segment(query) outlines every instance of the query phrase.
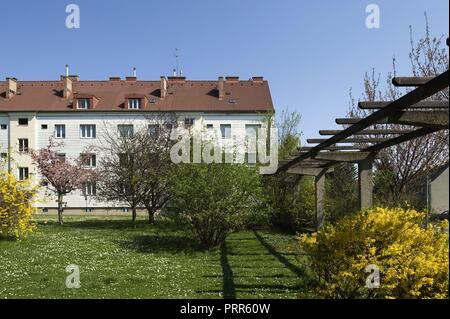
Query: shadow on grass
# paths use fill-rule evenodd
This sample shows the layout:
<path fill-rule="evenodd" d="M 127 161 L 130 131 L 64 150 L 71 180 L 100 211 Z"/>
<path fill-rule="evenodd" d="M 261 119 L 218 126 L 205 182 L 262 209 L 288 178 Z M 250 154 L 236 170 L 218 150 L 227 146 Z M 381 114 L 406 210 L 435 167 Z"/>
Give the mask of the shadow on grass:
<path fill-rule="evenodd" d="M 191 238 L 185 236 L 167 235 L 140 235 L 134 237 L 129 241 L 120 241 L 119 244 L 122 248 L 132 250 L 141 253 L 157 253 L 164 252 L 174 254 L 180 253 L 189 254 L 193 253 L 197 251 L 202 251 L 201 247 Z"/>
<path fill-rule="evenodd" d="M 258 232 L 254 231 L 254 233 L 256 237 L 261 244 L 261 245 L 265 247 L 269 253 L 279 260 L 288 269 L 299 277 L 302 277 L 307 276 L 306 275 L 303 270 L 299 267 L 290 262 L 284 255 L 280 253 L 261 236 Z"/>
<path fill-rule="evenodd" d="M 142 229 L 151 228 L 157 231 L 175 231 L 183 229 L 179 224 L 175 223 L 170 220 L 156 220 L 154 224 L 150 224 L 145 220 L 138 220 L 134 222 L 130 219 L 102 219 L 93 217 L 95 218 L 91 218 L 83 220 L 72 220 L 67 218 L 64 223 L 61 227 L 70 228 L 84 229 L 101 230 L 106 229 L 121 230 L 125 230 Z M 39 220 L 38 223 L 39 225 L 43 225 L 60 226 L 55 220 L 49 220 L 45 222 Z"/>
<path fill-rule="evenodd" d="M 236 297 L 234 279 L 233 272 L 230 265 L 227 255 L 228 254 L 226 241 L 221 246 L 220 258 L 223 276 L 223 295 L 224 299 L 235 299 Z"/>

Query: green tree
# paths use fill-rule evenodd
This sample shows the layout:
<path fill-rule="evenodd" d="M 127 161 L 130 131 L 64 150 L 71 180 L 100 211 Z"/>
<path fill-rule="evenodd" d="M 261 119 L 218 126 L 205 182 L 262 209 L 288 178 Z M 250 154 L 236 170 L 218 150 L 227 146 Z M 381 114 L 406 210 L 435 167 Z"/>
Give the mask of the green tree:
<path fill-rule="evenodd" d="M 256 167 L 249 167 L 237 164 L 182 164 L 177 168 L 174 176 L 175 182 L 172 189 L 172 196 L 170 207 L 190 224 L 200 243 L 204 248 L 210 250 L 222 243 L 231 232 L 241 229 L 252 216 L 261 216 L 265 211 L 264 193 L 261 182 L 261 178 Z"/>
<path fill-rule="evenodd" d="M 334 171 L 327 175 L 326 191 L 327 217 L 331 222 L 343 216 L 356 211 L 359 209 L 357 186 L 357 172 L 354 164 L 346 163 L 333 166 Z"/>
<path fill-rule="evenodd" d="M 270 219 L 271 225 L 286 231 L 293 232 L 306 228 L 311 228 L 314 218 L 314 185 L 311 178 L 285 173 L 279 173 L 274 176 L 266 177 L 264 181 L 266 189 L 268 193 L 272 207 Z M 301 132 L 299 129 L 301 118 L 300 112 L 283 110 L 276 124 L 278 131 L 278 139 L 279 147 L 278 156 L 280 161 L 298 153 L 300 142 Z"/>

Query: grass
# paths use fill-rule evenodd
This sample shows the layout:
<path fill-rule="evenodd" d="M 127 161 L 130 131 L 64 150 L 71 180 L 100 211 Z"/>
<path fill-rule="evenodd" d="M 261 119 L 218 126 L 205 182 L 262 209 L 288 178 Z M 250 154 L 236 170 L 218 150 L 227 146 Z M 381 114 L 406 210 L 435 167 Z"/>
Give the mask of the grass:
<path fill-rule="evenodd" d="M 142 220 L 133 225 L 128 217 L 65 217 L 65 226 L 57 225 L 53 216 L 39 216 L 37 231 L 20 241 L 0 241 L 0 298 L 295 298 L 297 293 L 309 279 L 304 257 L 298 251 L 295 237 L 266 231 L 245 231 L 232 234 L 221 247 L 211 252 L 201 251 L 194 240 L 169 222 L 159 221 L 153 227 Z M 66 288 L 65 281 L 68 274 L 65 270 L 69 264 L 79 265 L 81 286 L 78 290 Z"/>

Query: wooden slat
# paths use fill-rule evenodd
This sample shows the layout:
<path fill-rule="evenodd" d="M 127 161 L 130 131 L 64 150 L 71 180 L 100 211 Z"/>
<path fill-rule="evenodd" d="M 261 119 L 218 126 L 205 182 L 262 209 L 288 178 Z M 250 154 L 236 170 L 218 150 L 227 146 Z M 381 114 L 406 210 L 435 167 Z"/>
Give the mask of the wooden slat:
<path fill-rule="evenodd" d="M 422 101 L 407 107 L 407 109 L 448 109 L 449 107 L 449 101 Z M 358 103 L 358 107 L 362 109 L 381 109 L 393 102 L 391 101 L 386 102 L 384 101 L 375 101 L 371 102 L 365 101 L 367 102 L 360 102 Z"/>

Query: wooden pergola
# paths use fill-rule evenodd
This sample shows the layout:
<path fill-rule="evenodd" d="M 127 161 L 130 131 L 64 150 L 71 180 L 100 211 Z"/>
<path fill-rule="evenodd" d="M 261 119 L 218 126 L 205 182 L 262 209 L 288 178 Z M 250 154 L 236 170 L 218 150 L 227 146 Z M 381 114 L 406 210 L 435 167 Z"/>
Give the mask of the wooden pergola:
<path fill-rule="evenodd" d="M 320 227 L 323 223 L 324 211 L 325 174 L 330 171 L 335 164 L 343 162 L 357 163 L 358 167 L 358 179 L 360 203 L 361 210 L 371 206 L 373 189 L 372 172 L 373 162 L 377 157 L 380 150 L 432 133 L 449 128 L 449 101 L 430 101 L 428 98 L 449 87 L 449 70 L 435 77 L 396 77 L 392 80 L 394 85 L 400 87 L 416 87 L 412 91 L 393 101 L 359 102 L 358 108 L 376 110 L 365 118 L 337 118 L 335 123 L 348 126 L 341 130 L 320 130 L 319 135 L 332 137 L 308 139 L 308 143 L 318 145 L 311 147 L 303 147 L 299 149 L 298 154 L 279 163 L 277 173 L 284 172 L 297 175 L 314 176 L 316 192 L 316 226 Z M 379 124 L 398 124 L 405 125 L 409 129 L 382 129 L 372 128 Z"/>

